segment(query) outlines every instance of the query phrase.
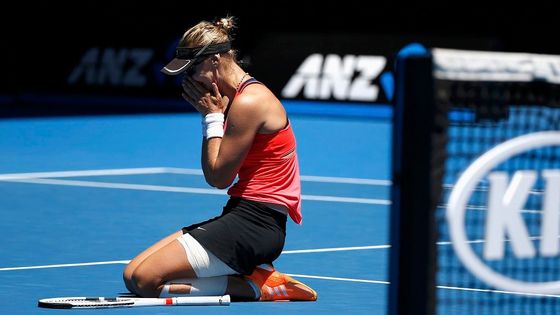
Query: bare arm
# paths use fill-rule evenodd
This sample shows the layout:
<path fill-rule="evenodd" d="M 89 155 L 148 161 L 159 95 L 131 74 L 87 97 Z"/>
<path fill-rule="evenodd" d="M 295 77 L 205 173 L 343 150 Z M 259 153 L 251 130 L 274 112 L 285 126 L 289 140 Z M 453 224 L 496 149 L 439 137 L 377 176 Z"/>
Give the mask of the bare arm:
<path fill-rule="evenodd" d="M 245 158 L 251 147 L 255 135 L 259 127 L 257 123 L 258 117 L 250 104 L 235 104 L 228 116 L 228 125 L 223 138 L 216 138 L 204 139 L 202 145 L 202 165 L 206 180 L 210 185 L 222 189 L 227 188 L 234 180 Z"/>
<path fill-rule="evenodd" d="M 203 139 L 201 162 L 206 181 L 212 186 L 222 189 L 227 188 L 233 181 L 251 147 L 255 135 L 262 124 L 264 115 L 260 106 L 255 97 L 249 94 L 244 94 L 238 96 L 231 105 L 227 120 L 227 126 L 223 138 L 218 137 L 207 139 Z M 195 92 L 188 92 L 189 95 L 184 95 L 185 99 L 195 106 L 199 112 L 205 115 L 212 112 L 223 112 L 229 100 L 222 98 L 215 83 L 212 92 L 203 92 L 203 88 L 199 86 L 189 80 L 188 85 L 186 90 Z M 197 90 L 200 94 L 197 102 L 193 95 Z"/>

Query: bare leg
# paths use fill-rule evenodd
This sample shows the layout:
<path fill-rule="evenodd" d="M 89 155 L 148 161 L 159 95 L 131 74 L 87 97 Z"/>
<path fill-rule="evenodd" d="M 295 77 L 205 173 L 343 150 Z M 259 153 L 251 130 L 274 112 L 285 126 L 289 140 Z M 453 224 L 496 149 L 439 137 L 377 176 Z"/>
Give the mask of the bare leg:
<path fill-rule="evenodd" d="M 183 247 L 178 241 L 174 240 L 153 253 L 143 260 L 136 268 L 133 272 L 131 280 L 136 294 L 145 297 L 158 297 L 164 284 L 170 280 L 186 278 L 196 278 L 196 274 L 193 270 L 187 258 Z"/>
<path fill-rule="evenodd" d="M 152 254 L 170 243 L 178 237 L 184 233 L 180 230 L 162 239 L 151 246 L 138 255 L 133 259 L 129 263 L 126 267 L 123 273 L 123 279 L 128 290 L 133 293 L 137 294 L 136 289 L 133 284 L 132 279 L 133 273 L 136 269 L 146 258 Z"/>
<path fill-rule="evenodd" d="M 175 238 L 171 237 L 171 240 L 165 245 L 165 239 L 159 242 L 152 247 L 141 254 L 134 260 L 135 264 L 131 266 L 132 274 L 129 279 L 128 287 L 132 288 L 134 293 L 144 297 L 159 297 L 163 287 L 167 282 L 178 279 L 193 279 L 197 277 L 187 258 L 184 248 Z M 233 299 L 240 300 L 255 300 L 255 293 L 252 288 L 242 276 L 229 276 L 227 280 L 228 282 L 225 294 L 231 294 Z M 176 283 L 170 286 L 170 293 L 189 295 L 191 288 L 189 284 Z M 200 278 L 199 281 L 204 281 L 204 278 Z M 160 244 L 159 249 L 155 247 Z"/>

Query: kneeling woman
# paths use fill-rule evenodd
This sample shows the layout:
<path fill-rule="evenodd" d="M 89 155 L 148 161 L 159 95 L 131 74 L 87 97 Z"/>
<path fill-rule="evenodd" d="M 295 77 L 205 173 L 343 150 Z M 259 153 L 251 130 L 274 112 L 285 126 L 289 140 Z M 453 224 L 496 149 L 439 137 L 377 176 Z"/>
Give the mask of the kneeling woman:
<path fill-rule="evenodd" d="M 229 294 L 233 300 L 296 300 L 313 301 L 317 299 L 317 293 L 308 286 L 275 270 L 272 264 L 282 252 L 286 235 L 286 223 L 288 216 L 297 224 L 301 224 L 301 188 L 295 136 L 283 105 L 267 87 L 244 71 L 238 63 L 231 42 L 230 30 L 234 27 L 232 16 L 212 23 L 203 21 L 186 31 L 176 50 L 176 57 L 161 71 L 170 75 L 186 73 L 183 83 L 183 98 L 195 107 L 202 115 L 202 166 L 206 181 L 212 186 L 221 189 L 229 188 L 230 197 L 220 216 L 183 228 L 154 244 L 132 260 L 124 271 L 124 281 L 129 291 L 144 297 L 163 297 L 187 295 L 218 295 Z M 239 180 L 230 187 L 237 176 Z"/>

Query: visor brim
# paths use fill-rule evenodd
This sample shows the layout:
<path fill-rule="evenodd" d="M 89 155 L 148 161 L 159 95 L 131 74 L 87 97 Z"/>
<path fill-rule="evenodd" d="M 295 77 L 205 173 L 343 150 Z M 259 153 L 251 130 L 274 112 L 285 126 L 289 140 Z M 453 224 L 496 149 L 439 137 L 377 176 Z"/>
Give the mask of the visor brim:
<path fill-rule="evenodd" d="M 184 59 L 174 58 L 165 66 L 161 69 L 161 72 L 168 75 L 178 75 L 186 71 L 193 63 L 193 59 Z"/>

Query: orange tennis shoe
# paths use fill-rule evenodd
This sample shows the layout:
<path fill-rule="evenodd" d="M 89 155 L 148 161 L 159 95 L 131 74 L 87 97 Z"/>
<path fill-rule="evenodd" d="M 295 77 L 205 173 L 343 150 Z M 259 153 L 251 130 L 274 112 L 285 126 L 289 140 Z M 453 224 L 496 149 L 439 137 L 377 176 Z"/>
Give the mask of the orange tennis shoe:
<path fill-rule="evenodd" d="M 275 270 L 273 266 L 269 265 L 261 265 L 256 267 L 253 273 L 246 277 L 254 283 L 260 290 L 261 295 L 259 301 L 279 301 L 283 300 L 298 301 L 317 301 L 317 293 L 310 287 L 286 275 Z"/>

